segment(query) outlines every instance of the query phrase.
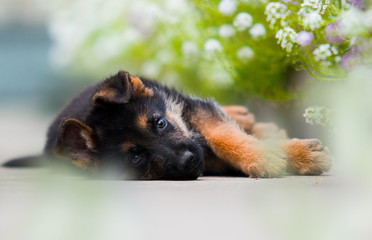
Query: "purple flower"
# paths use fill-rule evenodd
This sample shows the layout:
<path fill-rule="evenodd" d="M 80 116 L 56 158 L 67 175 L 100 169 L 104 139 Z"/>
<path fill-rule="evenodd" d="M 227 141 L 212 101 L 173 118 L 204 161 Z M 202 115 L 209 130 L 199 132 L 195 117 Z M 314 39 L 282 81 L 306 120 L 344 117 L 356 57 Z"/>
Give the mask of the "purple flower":
<path fill-rule="evenodd" d="M 352 5 L 362 10 L 365 10 L 365 2 L 367 1 L 363 0 L 347 0 L 347 2 L 348 2 Z"/>
<path fill-rule="evenodd" d="M 359 58 L 361 50 L 361 46 L 357 46 L 359 47 L 353 47 L 344 55 L 342 60 L 341 63 L 341 67 L 345 70 L 349 70 L 354 66 L 360 62 L 360 58 Z"/>
<path fill-rule="evenodd" d="M 326 38 L 329 43 L 342 43 L 344 42 L 344 38 L 343 37 L 340 33 L 340 26 L 339 24 L 335 24 L 331 23 L 332 24 L 328 24 L 325 29 Z"/>
<path fill-rule="evenodd" d="M 313 33 L 305 31 L 302 31 L 297 34 L 297 42 L 300 46 L 304 46 L 302 47 L 309 45 L 313 41 L 314 37 Z"/>

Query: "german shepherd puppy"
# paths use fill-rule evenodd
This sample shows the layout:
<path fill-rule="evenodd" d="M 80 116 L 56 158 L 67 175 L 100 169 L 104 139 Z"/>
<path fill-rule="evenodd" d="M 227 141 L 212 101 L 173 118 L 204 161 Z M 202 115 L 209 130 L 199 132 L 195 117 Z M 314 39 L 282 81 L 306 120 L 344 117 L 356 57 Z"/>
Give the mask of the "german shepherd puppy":
<path fill-rule="evenodd" d="M 55 119 L 49 128 L 44 153 L 47 158 L 70 162 L 80 168 L 97 175 L 108 172 L 117 178 L 143 179 L 147 180 L 154 179 L 193 180 L 202 175 L 233 175 L 240 174 L 251 177 L 279 177 L 287 173 L 306 175 L 318 175 L 330 169 L 330 155 L 318 139 L 288 139 L 285 132 L 274 125 L 254 122 L 254 117 L 246 108 L 237 106 L 221 107 L 214 101 L 188 97 L 155 82 L 132 76 L 128 72 L 120 71 L 115 75 L 83 91 L 66 106 Z M 17 160 L 4 164 L 8 166 L 17 165 Z"/>

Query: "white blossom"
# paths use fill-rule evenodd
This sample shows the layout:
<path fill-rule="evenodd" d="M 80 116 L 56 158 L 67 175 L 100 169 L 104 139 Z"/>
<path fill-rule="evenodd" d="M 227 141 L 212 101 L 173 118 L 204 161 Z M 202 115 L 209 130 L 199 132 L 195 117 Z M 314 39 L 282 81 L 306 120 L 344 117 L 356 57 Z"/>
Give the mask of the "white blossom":
<path fill-rule="evenodd" d="M 221 0 L 221 1 L 218 6 L 218 11 L 224 15 L 230 16 L 235 13 L 235 12 L 237 9 L 237 4 L 236 0 Z"/>
<path fill-rule="evenodd" d="M 251 29 L 249 31 L 250 34 L 254 39 L 264 36 L 266 33 L 265 27 L 262 24 L 258 23 L 254 25 L 253 25 Z"/>
<path fill-rule="evenodd" d="M 251 27 L 253 20 L 252 16 L 248 13 L 244 12 L 240 12 L 235 18 L 233 24 L 238 30 L 239 31 L 243 31 Z"/>
<path fill-rule="evenodd" d="M 220 64 L 215 64 L 212 68 L 208 75 L 211 75 L 211 79 L 212 79 L 214 84 L 216 84 L 226 86 L 230 85 L 233 82 L 231 74 L 224 69 Z"/>
<path fill-rule="evenodd" d="M 298 15 L 303 16 L 304 16 L 307 14 L 309 14 L 315 12 L 319 14 L 323 15 L 329 6 L 330 2 L 329 1 L 325 1 L 324 5 L 322 0 L 304 0 L 303 4 L 302 2 L 301 4 L 301 8 L 298 12 Z"/>
<path fill-rule="evenodd" d="M 286 50 L 288 53 L 292 51 L 293 44 L 294 45 L 297 41 L 297 34 L 292 28 L 288 27 L 284 27 L 284 29 L 281 29 L 276 33 L 275 38 L 279 39 L 278 40 L 278 44 L 280 44 L 282 48 Z"/>
<path fill-rule="evenodd" d="M 194 56 L 198 54 L 198 47 L 195 43 L 188 41 L 186 41 L 182 43 L 181 52 L 182 50 L 183 55 L 188 56 Z"/>
<path fill-rule="evenodd" d="M 321 11 L 322 7 L 322 1 L 320 0 L 304 0 L 302 4 L 301 2 L 301 7 L 309 7 L 313 9 L 319 11 L 317 12 Z"/>
<path fill-rule="evenodd" d="M 338 50 L 334 47 L 331 47 L 330 44 L 321 44 L 320 46 L 313 51 L 315 61 L 326 61 L 328 58 L 329 57 L 333 55 L 337 55 L 338 54 Z"/>
<path fill-rule="evenodd" d="M 242 62 L 246 62 L 253 58 L 254 54 L 254 52 L 250 47 L 246 46 L 245 46 L 241 48 L 237 51 L 237 56 Z"/>
<path fill-rule="evenodd" d="M 161 70 L 161 66 L 157 63 L 157 61 L 150 60 L 145 62 L 144 62 L 141 67 L 141 73 L 145 75 L 145 76 L 149 76 L 154 77 L 159 76 Z"/>
<path fill-rule="evenodd" d="M 369 18 L 365 16 L 363 12 L 358 9 L 355 8 L 351 8 L 351 9 L 344 12 L 340 15 L 340 20 L 341 18 L 340 24 L 340 28 L 343 34 L 353 36 L 358 35 L 366 31 L 365 25 L 363 23 L 364 20 Z"/>
<path fill-rule="evenodd" d="M 159 51 L 158 51 L 155 56 L 157 60 L 161 63 L 166 64 L 172 62 L 174 59 L 174 55 L 172 51 L 168 49 L 163 49 Z"/>
<path fill-rule="evenodd" d="M 362 22 L 363 20 L 363 25 L 365 25 L 365 27 L 371 29 L 372 27 L 372 9 L 369 10 L 364 12 L 364 16 Z"/>
<path fill-rule="evenodd" d="M 222 25 L 219 29 L 219 36 L 223 38 L 227 38 L 231 37 L 235 35 L 235 30 L 233 26 L 229 24 L 226 24 Z"/>
<path fill-rule="evenodd" d="M 329 49 L 331 49 L 331 52 L 335 55 L 339 54 L 338 53 L 338 51 L 336 47 L 333 46 Z"/>
<path fill-rule="evenodd" d="M 278 2 L 271 2 L 267 4 L 265 9 L 265 13 L 267 17 L 266 20 L 267 21 L 269 22 L 271 27 L 275 24 L 278 19 L 285 19 L 286 15 L 287 7 L 285 4 Z"/>
<path fill-rule="evenodd" d="M 303 19 L 303 25 L 306 29 L 311 30 L 315 30 L 321 27 L 321 25 L 323 22 L 323 20 L 320 14 L 316 12 L 312 12 L 310 13 L 305 15 Z"/>
<path fill-rule="evenodd" d="M 332 120 L 332 115 L 331 111 L 327 108 L 322 106 L 313 106 L 305 109 L 305 113 L 303 115 L 305 118 L 307 123 L 311 124 L 311 125 L 315 124 L 325 126 L 331 125 L 333 121 Z"/>
<path fill-rule="evenodd" d="M 205 42 L 204 47 L 205 51 L 208 53 L 210 53 L 221 52 L 223 48 L 222 47 L 221 43 L 218 40 L 214 39 L 209 39 Z"/>

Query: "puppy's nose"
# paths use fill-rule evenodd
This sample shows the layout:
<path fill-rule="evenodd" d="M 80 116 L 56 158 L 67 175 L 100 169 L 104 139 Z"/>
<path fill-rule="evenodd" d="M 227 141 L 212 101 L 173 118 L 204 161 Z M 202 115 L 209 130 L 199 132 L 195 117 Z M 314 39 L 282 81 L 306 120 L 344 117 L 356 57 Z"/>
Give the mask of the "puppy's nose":
<path fill-rule="evenodd" d="M 191 152 L 187 150 L 181 155 L 177 166 L 178 170 L 182 171 L 189 167 L 194 165 L 196 161 L 195 162 L 194 154 Z"/>

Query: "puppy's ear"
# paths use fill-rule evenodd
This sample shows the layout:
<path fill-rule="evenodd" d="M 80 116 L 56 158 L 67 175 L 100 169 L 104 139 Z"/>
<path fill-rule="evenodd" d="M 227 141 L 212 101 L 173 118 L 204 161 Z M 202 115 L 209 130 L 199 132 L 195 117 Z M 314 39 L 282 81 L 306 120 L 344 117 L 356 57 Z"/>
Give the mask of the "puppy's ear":
<path fill-rule="evenodd" d="M 70 161 L 75 165 L 81 168 L 93 171 L 97 168 L 97 162 L 95 158 L 95 145 L 93 141 L 92 134 L 92 129 L 88 126 L 78 120 L 73 118 L 65 119 L 60 128 L 56 149 L 55 147 L 54 154 Z"/>
<path fill-rule="evenodd" d="M 94 94 L 93 99 L 93 105 L 98 107 L 103 106 L 107 104 L 123 104 L 128 103 L 131 98 L 138 97 L 149 97 L 153 96 L 153 91 L 150 89 L 144 86 L 143 82 L 138 78 L 131 76 L 128 72 L 120 71 L 115 75 L 109 78 L 99 87 L 98 91 Z"/>

